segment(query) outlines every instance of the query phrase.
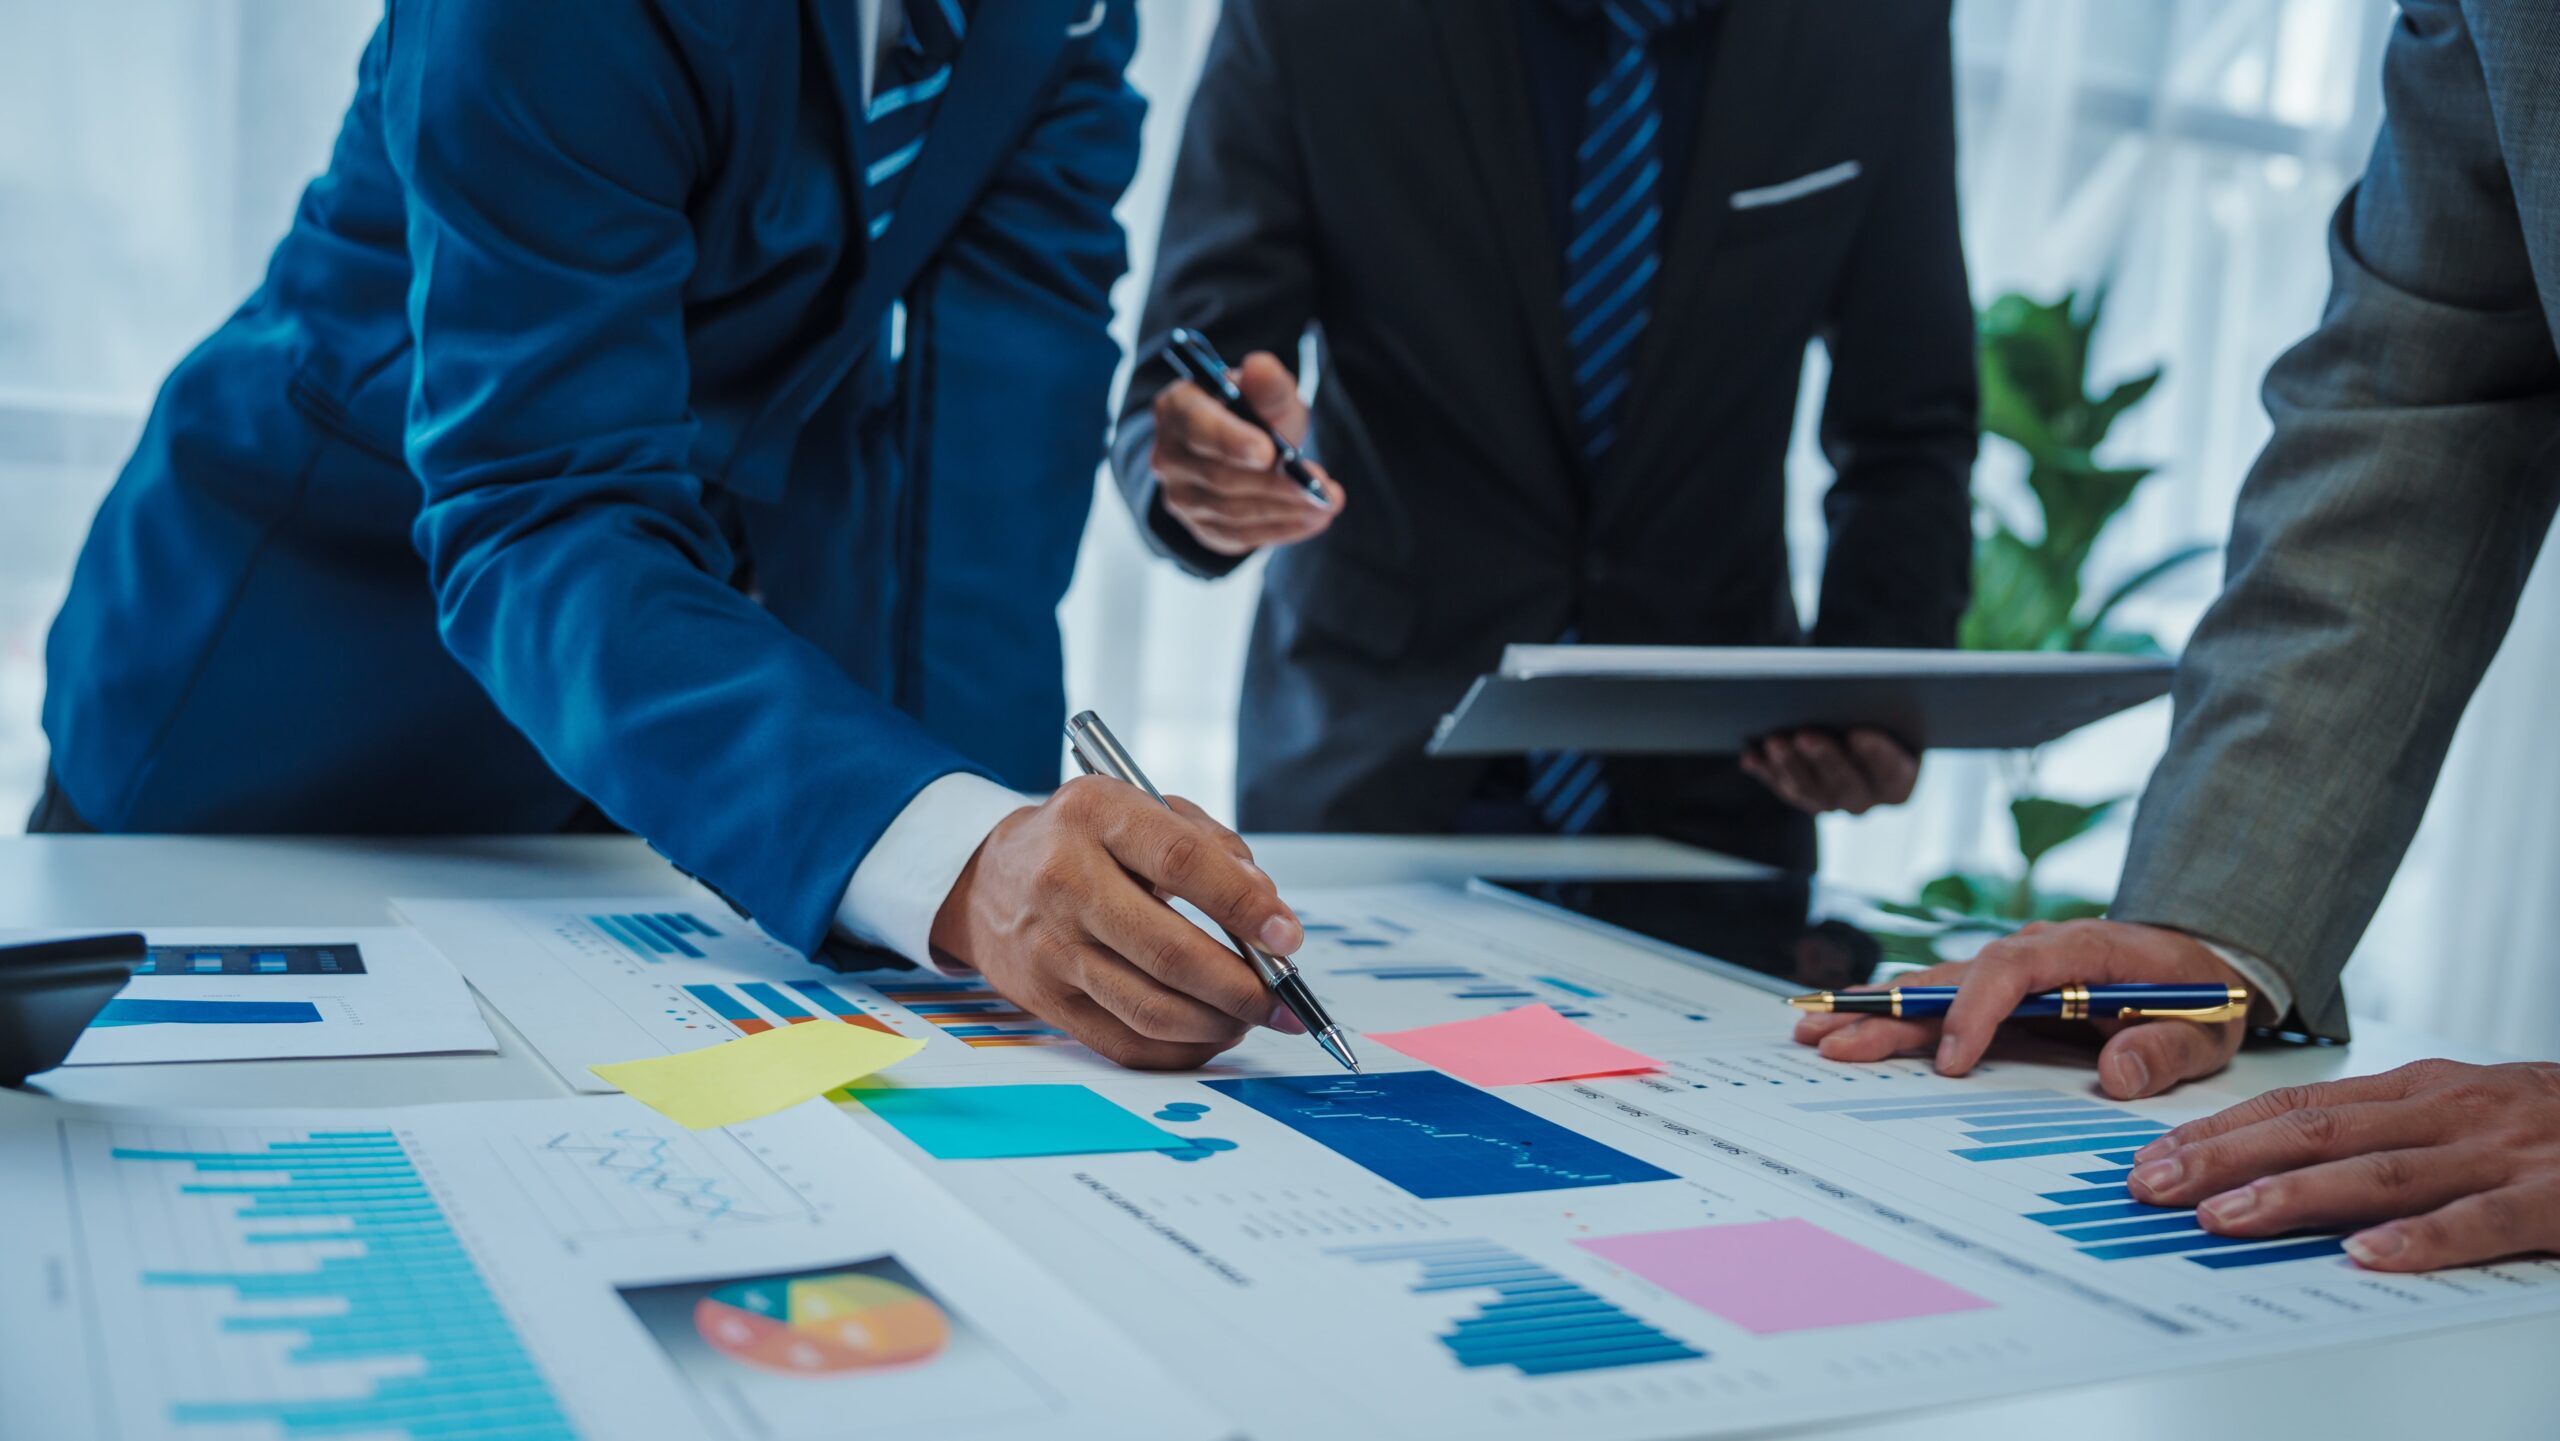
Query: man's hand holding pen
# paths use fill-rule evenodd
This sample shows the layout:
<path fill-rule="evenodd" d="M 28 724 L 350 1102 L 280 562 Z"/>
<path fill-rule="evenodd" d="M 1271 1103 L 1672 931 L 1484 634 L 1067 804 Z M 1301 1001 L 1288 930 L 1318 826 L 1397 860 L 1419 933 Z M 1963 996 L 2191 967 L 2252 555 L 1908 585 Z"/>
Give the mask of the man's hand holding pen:
<path fill-rule="evenodd" d="M 1002 995 L 1121 1065 L 1150 1069 L 1195 1068 L 1238 1043 L 1255 1024 L 1296 1031 L 1296 1021 L 1240 956 L 1171 908 L 1165 898 L 1185 899 L 1227 929 L 1284 956 L 1299 948 L 1304 931 L 1240 838 L 1182 799 L 1162 805 L 1134 785 L 1091 776 L 1070 781 L 1040 805 L 1023 808 L 999 823 L 967 864 L 931 928 L 934 951 L 979 969 Z"/>

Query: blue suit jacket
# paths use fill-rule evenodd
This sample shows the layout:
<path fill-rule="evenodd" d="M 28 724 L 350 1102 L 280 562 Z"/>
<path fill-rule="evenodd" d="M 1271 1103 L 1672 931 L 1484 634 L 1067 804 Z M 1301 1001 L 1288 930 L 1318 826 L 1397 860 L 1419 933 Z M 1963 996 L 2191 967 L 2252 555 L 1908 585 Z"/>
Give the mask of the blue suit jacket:
<path fill-rule="evenodd" d="M 1133 172 L 1142 105 L 1121 74 L 1136 38 L 1132 0 L 985 0 L 886 236 L 865 240 L 860 37 L 850 1 L 390 0 L 327 172 L 311 185 L 259 291 L 175 370 L 92 531 L 49 645 L 45 722 L 67 798 L 101 830 L 387 833 L 551 831 L 589 799 L 802 949 L 814 949 L 859 858 L 924 784 L 963 768 L 1029 788 L 1055 783 L 1064 688 L 1055 613 L 1090 504 L 1117 351 L 1105 328 L 1126 248 L 1110 210 Z"/>

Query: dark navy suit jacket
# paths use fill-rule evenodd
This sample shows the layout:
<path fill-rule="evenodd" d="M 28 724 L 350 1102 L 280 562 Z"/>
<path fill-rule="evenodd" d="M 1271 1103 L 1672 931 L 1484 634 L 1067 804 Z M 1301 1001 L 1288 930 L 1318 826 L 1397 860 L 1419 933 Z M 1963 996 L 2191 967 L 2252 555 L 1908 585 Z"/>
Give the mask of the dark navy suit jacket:
<path fill-rule="evenodd" d="M 1132 0 L 985 0 L 888 232 L 866 241 L 857 7 L 828 0 L 390 0 L 327 172 L 311 185 L 260 289 L 170 376 L 137 451 L 99 514 L 50 642 L 46 724 L 62 789 L 87 820 L 107 831 L 415 833 L 555 830 L 588 799 L 798 946 L 814 949 L 858 860 L 923 785 L 963 769 L 1029 788 L 1055 783 L 1064 690 L 1055 615 L 1091 499 L 1116 351 L 1105 325 L 1126 250 L 1111 210 L 1134 169 L 1142 104 L 1122 75 L 1136 37 Z"/>

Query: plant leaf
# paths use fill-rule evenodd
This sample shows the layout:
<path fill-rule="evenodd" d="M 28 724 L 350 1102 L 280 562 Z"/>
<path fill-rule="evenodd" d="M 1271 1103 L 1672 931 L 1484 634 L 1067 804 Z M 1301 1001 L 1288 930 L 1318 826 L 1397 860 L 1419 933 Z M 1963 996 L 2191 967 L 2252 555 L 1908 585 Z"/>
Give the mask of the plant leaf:
<path fill-rule="evenodd" d="M 2085 898 L 2066 895 L 2040 894 L 2033 905 L 2034 919 L 2055 922 L 2104 918 L 2109 908 L 2107 903 Z"/>
<path fill-rule="evenodd" d="M 2099 603 L 2095 609 L 2076 629 L 2081 637 L 2094 635 L 2112 611 L 2126 599 L 2193 561 L 2215 553 L 2219 547 L 2205 543 L 2195 543 L 2180 548 L 2147 566 L 2112 589 Z M 2093 649 L 2085 644 L 2074 648 Z"/>
<path fill-rule="evenodd" d="M 2089 804 L 2072 803 L 2044 797 L 2018 796 L 2010 804 L 2020 851 L 2031 868 L 2054 848 L 2091 830 L 2126 798 L 2120 797 Z"/>

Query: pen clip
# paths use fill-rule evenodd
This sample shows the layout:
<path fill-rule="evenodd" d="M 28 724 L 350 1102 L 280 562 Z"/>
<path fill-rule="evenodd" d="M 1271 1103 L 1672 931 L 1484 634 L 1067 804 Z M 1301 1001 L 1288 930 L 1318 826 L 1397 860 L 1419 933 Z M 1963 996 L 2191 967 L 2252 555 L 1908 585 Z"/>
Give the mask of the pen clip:
<path fill-rule="evenodd" d="M 2245 1016 L 2251 1004 L 2251 993 L 2237 985 L 2224 987 L 2225 1001 L 2208 1007 L 2152 1008 L 2125 1007 L 2116 1013 L 2116 1019 L 2126 1021 L 2171 1019 L 2202 1023 L 2228 1022 Z"/>
<path fill-rule="evenodd" d="M 2245 999 L 2202 1008 L 2125 1008 L 2116 1013 L 2115 1019 L 2126 1021 L 2171 1019 L 2203 1023 L 2218 1023 L 2239 1019 L 2246 1014 L 2249 1004 Z"/>

